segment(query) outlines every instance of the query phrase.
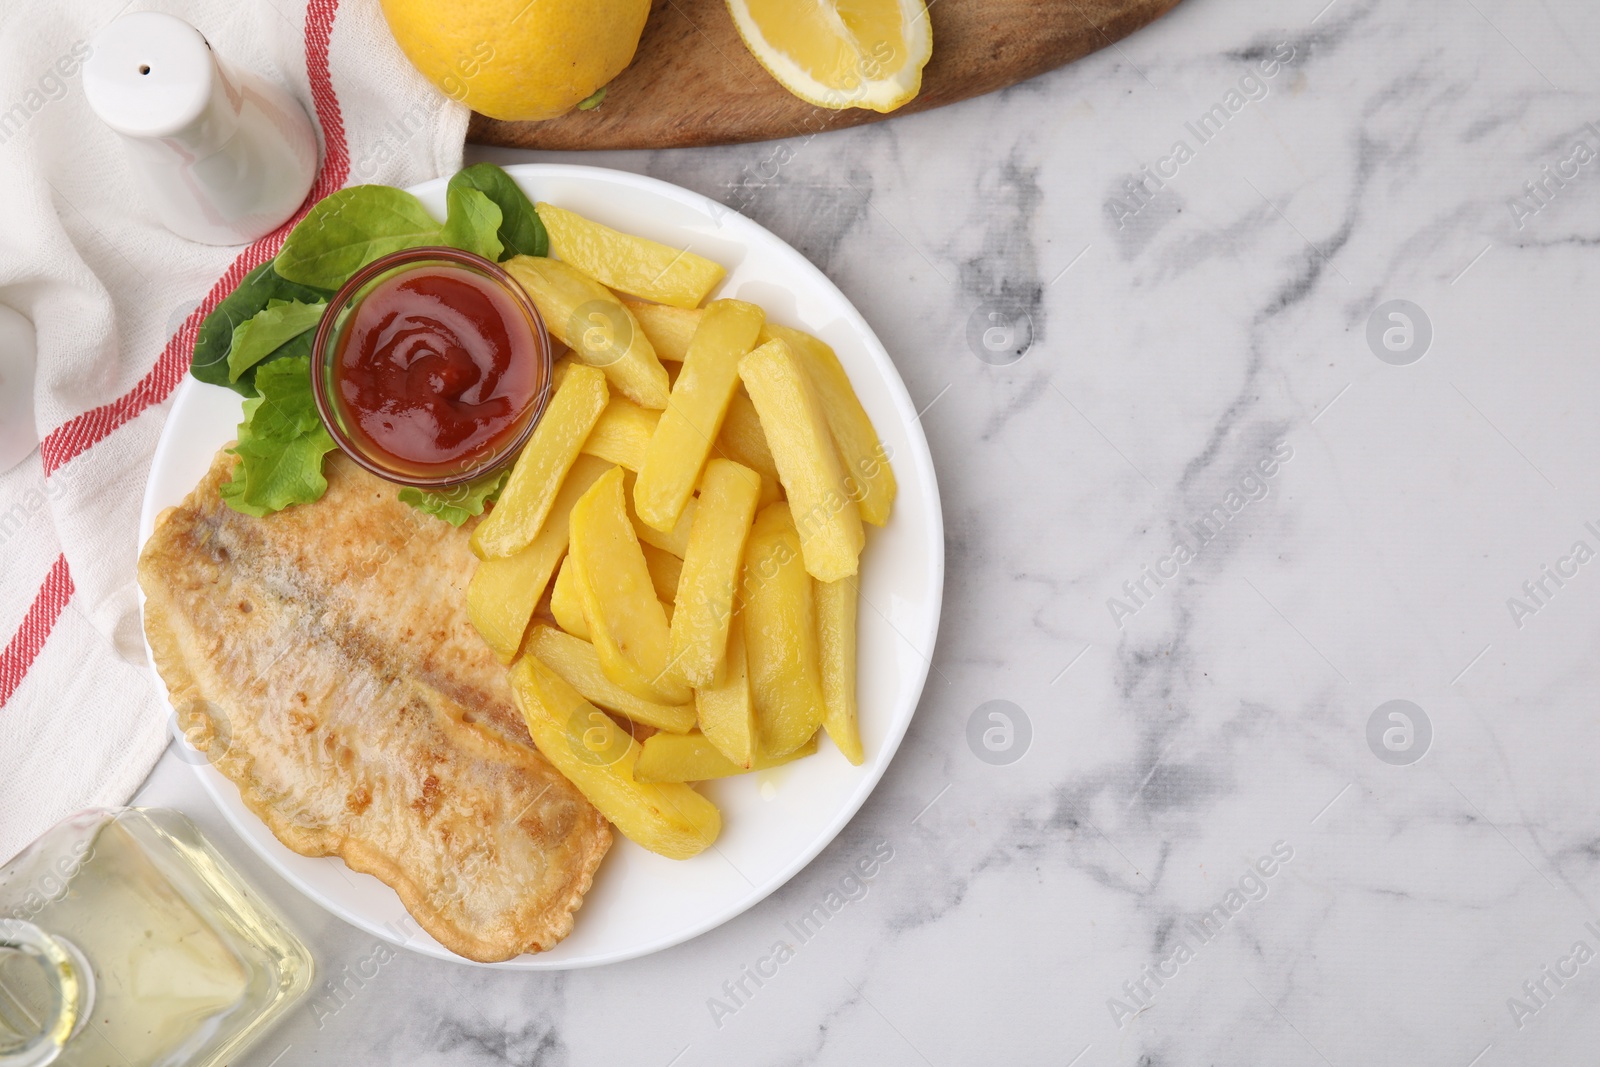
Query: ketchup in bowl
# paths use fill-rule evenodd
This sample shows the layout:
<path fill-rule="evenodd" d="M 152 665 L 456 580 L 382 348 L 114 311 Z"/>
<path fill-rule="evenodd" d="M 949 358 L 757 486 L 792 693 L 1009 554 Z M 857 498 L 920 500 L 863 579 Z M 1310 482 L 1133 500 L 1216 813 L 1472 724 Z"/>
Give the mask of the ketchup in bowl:
<path fill-rule="evenodd" d="M 370 470 L 392 480 L 428 487 L 451 485 L 478 477 L 505 461 L 523 444 L 542 410 L 550 378 L 549 341 L 536 311 L 514 281 L 491 262 L 452 249 L 430 248 L 397 253 L 363 268 L 334 298 L 317 337 L 314 385 L 326 424 L 341 449 Z"/>

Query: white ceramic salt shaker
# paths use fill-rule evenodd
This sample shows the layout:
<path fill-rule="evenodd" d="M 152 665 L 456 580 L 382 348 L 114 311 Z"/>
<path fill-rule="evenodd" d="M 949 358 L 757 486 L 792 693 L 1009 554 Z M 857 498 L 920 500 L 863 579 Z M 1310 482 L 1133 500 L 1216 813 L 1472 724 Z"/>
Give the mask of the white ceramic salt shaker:
<path fill-rule="evenodd" d="M 36 352 L 34 326 L 28 318 L 6 305 L 0 305 L 0 475 L 10 470 L 32 453 L 38 443 L 33 407 Z"/>
<path fill-rule="evenodd" d="M 175 16 L 142 11 L 117 18 L 90 41 L 92 53 L 83 68 L 84 89 L 92 110 L 124 139 L 128 154 L 163 225 L 184 238 L 215 245 L 244 244 L 273 231 L 301 205 L 316 176 L 317 148 L 314 128 L 298 102 L 279 86 L 221 60 L 198 30 Z"/>

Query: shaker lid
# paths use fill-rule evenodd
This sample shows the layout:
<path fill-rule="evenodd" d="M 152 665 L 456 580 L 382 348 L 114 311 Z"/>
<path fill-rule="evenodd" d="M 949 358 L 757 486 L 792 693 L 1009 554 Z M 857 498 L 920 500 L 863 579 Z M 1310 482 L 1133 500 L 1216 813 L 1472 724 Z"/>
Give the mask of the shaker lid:
<path fill-rule="evenodd" d="M 171 136 L 197 121 L 211 97 L 216 68 L 211 49 L 199 31 L 179 18 L 156 12 L 138 12 L 119 17 L 90 39 L 92 53 L 83 66 L 83 87 L 91 108 L 109 126 L 125 136 L 145 138 Z"/>

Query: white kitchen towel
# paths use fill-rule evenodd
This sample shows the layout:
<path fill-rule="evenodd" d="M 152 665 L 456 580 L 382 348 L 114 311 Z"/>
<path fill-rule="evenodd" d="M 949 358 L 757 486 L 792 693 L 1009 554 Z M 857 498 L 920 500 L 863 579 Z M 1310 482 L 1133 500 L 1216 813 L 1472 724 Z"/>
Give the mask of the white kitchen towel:
<path fill-rule="evenodd" d="M 124 11 L 160 10 L 196 25 L 224 59 L 287 85 L 319 127 L 322 146 L 319 176 L 307 203 L 345 185 L 373 182 L 406 186 L 459 169 L 468 112 L 418 75 L 393 42 L 375 0 L 54 0 L 0 5 L 0 301 L 25 313 L 37 326 L 39 360 L 33 406 L 41 450 L 0 479 L 0 707 L 0 863 L 61 817 L 86 806 L 123 803 L 137 789 L 169 740 L 171 713 L 149 674 L 140 632 L 135 572 L 140 501 L 171 394 L 186 373 L 198 323 L 245 273 L 277 252 L 288 226 L 250 246 L 220 248 L 190 243 L 163 229 L 138 191 L 118 138 L 94 117 L 83 96 L 80 73 L 89 38 Z"/>

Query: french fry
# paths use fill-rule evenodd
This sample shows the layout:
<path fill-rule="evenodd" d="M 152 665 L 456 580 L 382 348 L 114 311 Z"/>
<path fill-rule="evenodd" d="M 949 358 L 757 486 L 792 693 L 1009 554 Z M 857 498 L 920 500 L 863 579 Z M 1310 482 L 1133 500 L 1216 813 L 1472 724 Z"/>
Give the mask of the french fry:
<path fill-rule="evenodd" d="M 850 382 L 847 374 L 831 347 L 808 333 L 767 322 L 760 337 L 763 343 L 774 338 L 783 339 L 801 360 L 819 398 L 842 465 L 846 488 L 858 503 L 862 519 L 880 527 L 887 522 L 897 490 L 897 484 L 886 451 Z"/>
<path fill-rule="evenodd" d="M 582 604 L 575 581 L 575 572 L 564 560 L 551 587 L 551 611 L 562 630 L 585 641 L 591 641 L 590 628 L 584 618 Z M 644 551 L 653 586 L 660 597 L 663 589 L 671 589 L 666 583 L 681 567 L 681 561 L 670 554 L 642 542 L 640 548 Z M 662 597 L 661 606 L 669 624 L 674 614 L 672 601 Z"/>
<path fill-rule="evenodd" d="M 646 562 L 624 504 L 622 468 L 612 468 L 582 496 L 572 511 L 569 559 L 587 627 L 607 676 L 642 699 L 664 704 L 686 704 L 693 698 L 689 688 L 669 673 L 669 626 L 665 610 L 656 598 Z"/>
<path fill-rule="evenodd" d="M 578 499 L 610 466 L 595 457 L 579 455 L 563 482 L 541 531 L 528 546 L 512 555 L 480 561 L 468 585 L 467 602 L 469 617 L 501 662 L 509 664 L 515 657 L 531 617 L 568 545 L 570 511 Z"/>
<path fill-rule="evenodd" d="M 583 616 L 582 602 L 575 581 L 575 573 L 569 554 L 559 567 L 551 591 L 551 611 L 560 627 L 567 633 L 584 641 L 589 641 L 591 637 L 588 625 Z"/>
<path fill-rule="evenodd" d="M 813 735 L 824 719 L 826 705 L 820 679 L 818 637 L 811 577 L 804 567 L 800 540 L 787 503 L 777 503 L 758 513 L 747 545 L 743 575 L 742 596 L 747 665 L 761 748 L 777 757 L 793 751 Z"/>
<path fill-rule="evenodd" d="M 704 735 L 695 733 L 682 734 L 658 733 L 644 741 L 635 768 L 635 779 L 642 783 L 696 782 L 742 774 L 754 770 L 765 770 L 814 754 L 817 749 L 816 734 L 795 750 L 781 757 L 772 757 L 759 753 L 750 767 L 741 766 L 729 760 Z"/>
<path fill-rule="evenodd" d="M 656 594 L 665 604 L 675 604 L 684 561 L 671 553 L 645 542 L 641 542 L 641 546 Z"/>
<path fill-rule="evenodd" d="M 467 588 L 467 606 L 469 619 L 502 664 L 508 665 L 515 657 L 532 614 L 548 583 L 555 565 L 541 549 L 536 538 L 535 544 L 511 556 L 479 561 Z"/>
<path fill-rule="evenodd" d="M 707 308 L 691 343 L 667 405 L 656 427 L 634 487 L 635 512 L 645 524 L 659 531 L 671 531 L 690 496 L 720 430 L 730 399 L 738 385 L 741 359 L 751 350 L 765 316 L 756 305 L 734 300 L 717 300 Z"/>
<path fill-rule="evenodd" d="M 517 256 L 501 264 L 530 296 L 551 335 L 572 349 L 573 357 L 587 365 L 601 368 L 616 391 L 648 409 L 664 409 L 669 393 L 668 377 L 643 330 L 617 297 L 605 287 L 567 263 L 543 257 Z"/>
<path fill-rule="evenodd" d="M 721 831 L 721 815 L 713 803 L 681 783 L 648 783 L 637 781 L 634 771 L 641 749 L 635 740 L 537 657 L 523 656 L 511 671 L 512 692 L 537 748 L 623 835 L 650 850 L 673 859 L 689 859 L 713 843 Z"/>
<path fill-rule="evenodd" d="M 785 341 L 775 338 L 751 352 L 740 362 L 739 372 L 761 419 L 799 535 L 807 573 L 819 581 L 833 581 L 856 574 L 864 537 L 858 505 L 846 492 L 837 452 L 819 398 L 803 366 Z"/>
<path fill-rule="evenodd" d="M 727 459 L 708 460 L 701 480 L 696 513 L 678 585 L 675 612 L 670 629 L 673 672 L 692 686 L 710 685 L 722 665 L 745 546 L 760 495 L 760 475 Z"/>
<path fill-rule="evenodd" d="M 742 769 L 751 768 L 757 745 L 757 728 L 748 675 L 742 611 L 736 610 L 731 619 L 722 671 L 710 685 L 695 690 L 695 702 L 698 724 L 705 737 L 733 764 Z"/>
<path fill-rule="evenodd" d="M 622 295 L 621 302 L 633 313 L 662 362 L 681 363 L 685 358 L 689 344 L 703 314 L 701 309 L 687 309 L 638 300 Z"/>
<path fill-rule="evenodd" d="M 612 397 L 582 446 L 582 451 L 635 472 L 642 466 L 650 439 L 654 432 L 661 412 L 641 407 L 624 397 Z"/>
<path fill-rule="evenodd" d="M 821 683 L 826 707 L 823 724 L 830 738 L 853 765 L 862 765 L 864 754 L 858 728 L 857 701 L 857 626 L 858 589 L 854 579 L 843 579 L 834 582 L 816 583 L 814 588 L 818 627 Z"/>
<path fill-rule="evenodd" d="M 768 321 L 762 327 L 757 344 L 783 338 L 801 359 L 815 387 L 838 451 L 846 487 L 857 501 L 863 520 L 882 527 L 887 521 L 898 489 L 888 454 L 833 348 L 813 335 Z M 716 451 L 777 480 L 777 473 L 753 409 L 741 391 L 731 402 Z M 662 359 L 681 361 L 704 310 L 675 308 L 624 299 L 624 303 L 635 313 Z"/>
<path fill-rule="evenodd" d="M 625 716 L 635 722 L 673 733 L 687 733 L 698 721 L 693 704 L 666 705 L 644 700 L 612 682 L 604 673 L 598 655 L 591 644 L 579 638 L 545 625 L 535 625 L 528 636 L 526 652 L 538 659 L 575 688 L 584 698 L 601 707 Z"/>
<path fill-rule="evenodd" d="M 518 459 L 493 511 L 474 529 L 469 545 L 480 559 L 507 557 L 524 549 L 538 536 L 586 437 L 604 409 L 608 398 L 606 379 L 598 370 L 575 364 L 565 372 L 530 439 Z"/>
<path fill-rule="evenodd" d="M 630 519 L 640 540 L 672 554 L 680 559 L 685 555 L 696 506 L 695 500 L 691 498 L 686 504 L 677 522 L 671 530 L 664 532 L 653 529 L 640 520 L 634 509 L 632 488 L 633 481 L 630 473 L 625 483 L 625 495 L 628 506 Z"/>
<path fill-rule="evenodd" d="M 717 453 L 755 470 L 776 484 L 779 480 L 779 474 L 757 412 L 746 390 L 742 387 L 736 390 L 729 403 L 717 444 Z"/>
<path fill-rule="evenodd" d="M 551 250 L 555 255 L 612 288 L 660 303 L 694 309 L 726 275 L 724 267 L 699 255 L 611 229 L 575 213 L 541 202 L 535 208 L 549 235 Z"/>

